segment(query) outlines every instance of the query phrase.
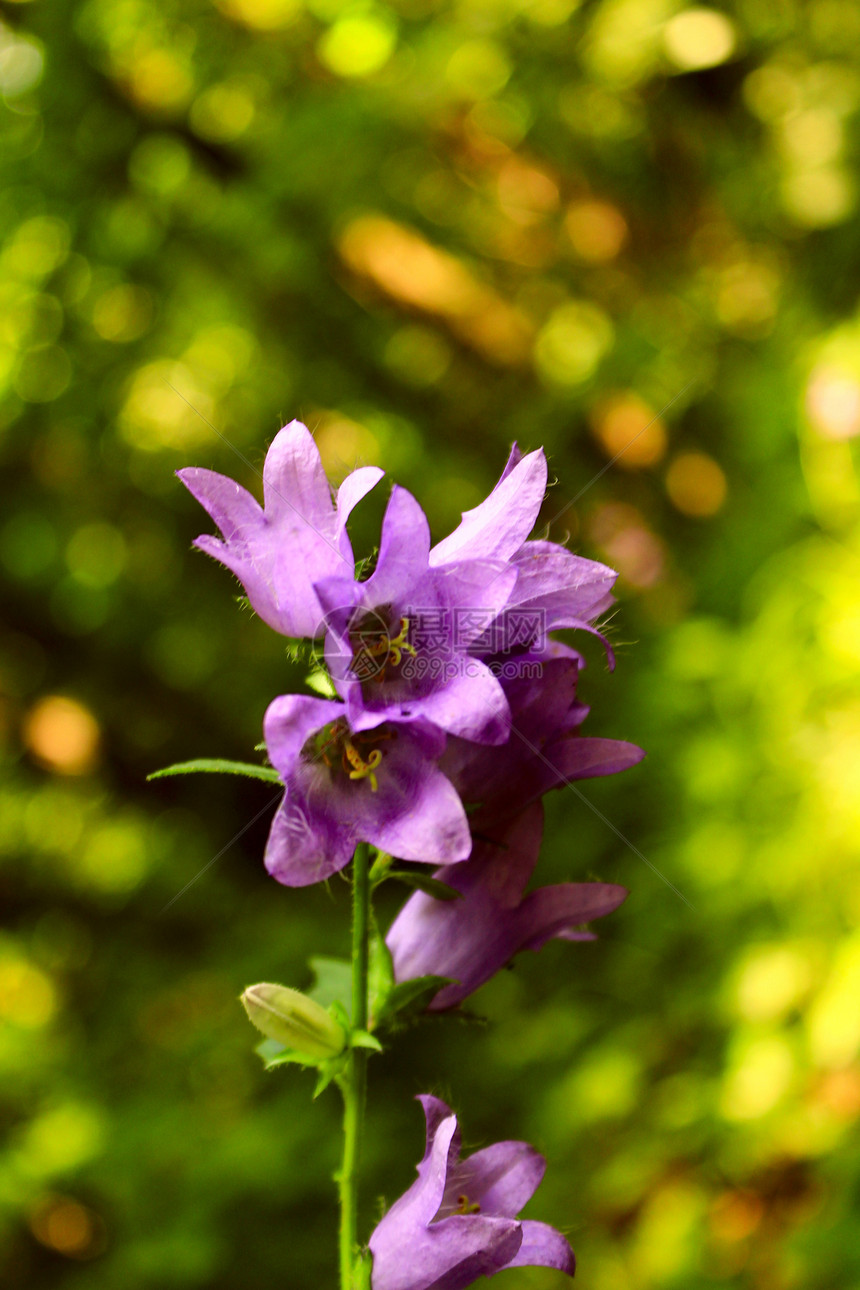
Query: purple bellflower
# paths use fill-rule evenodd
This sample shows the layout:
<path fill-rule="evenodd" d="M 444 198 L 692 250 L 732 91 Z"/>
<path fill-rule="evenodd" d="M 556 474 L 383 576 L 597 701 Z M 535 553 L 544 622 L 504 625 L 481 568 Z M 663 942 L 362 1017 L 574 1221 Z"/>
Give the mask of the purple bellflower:
<path fill-rule="evenodd" d="M 573 1276 L 575 1264 L 574 1254 L 564 1236 L 547 1224 L 515 1217 L 540 1185 L 545 1169 L 545 1159 L 525 1142 L 502 1141 L 460 1160 L 461 1141 L 456 1117 L 447 1105 L 431 1095 L 420 1096 L 426 1119 L 426 1151 L 418 1169 L 418 1179 L 390 1208 L 372 1234 L 369 1244 L 373 1257 L 372 1290 L 464 1290 L 480 1276 L 490 1276 L 506 1268 L 534 1265 L 554 1268 Z"/>
<path fill-rule="evenodd" d="M 474 834 L 490 831 L 551 789 L 570 781 L 612 774 L 637 764 L 645 755 L 642 749 L 627 741 L 583 736 L 578 732 L 590 709 L 576 701 L 576 687 L 580 665 L 575 657 L 564 656 L 542 660 L 539 675 L 524 675 L 501 681 L 510 705 L 512 723 L 510 740 L 503 746 L 491 750 L 461 739 L 450 738 L 439 766 L 473 810 L 469 819 Z"/>
<path fill-rule="evenodd" d="M 543 887 L 523 895 L 536 864 L 543 832 L 543 806 L 537 801 L 511 822 L 499 829 L 493 839 L 476 841 L 468 861 L 439 869 L 434 876 L 462 894 L 460 899 L 441 901 L 418 890 L 405 904 L 386 937 L 398 983 L 426 975 L 446 976 L 458 982 L 441 988 L 429 1005 L 431 1011 L 454 1007 L 502 968 L 515 954 L 524 949 L 537 950 L 553 937 L 577 941 L 594 939 L 594 933 L 581 930 L 580 925 L 617 909 L 628 893 L 620 885 L 596 882 L 572 883 Z"/>
<path fill-rule="evenodd" d="M 354 576 L 354 557 L 345 524 L 353 508 L 385 473 L 377 467 L 363 467 L 346 476 L 334 502 L 315 441 L 306 426 L 295 420 L 278 432 L 268 451 L 263 470 L 264 508 L 236 482 L 211 470 L 193 467 L 178 471 L 178 477 L 211 516 L 223 534 L 223 541 L 207 534 L 197 538 L 194 545 L 228 567 L 243 584 L 253 609 L 274 630 L 291 637 L 316 637 L 323 629 L 323 613 L 313 587 L 318 580 L 337 574 Z"/>
<path fill-rule="evenodd" d="M 499 480 L 489 496 L 475 508 L 463 514 L 460 526 L 431 551 L 431 564 L 438 566 L 459 559 L 505 559 L 518 573 L 516 585 L 502 614 L 489 625 L 484 636 L 473 644 L 472 652 L 487 655 L 525 649 L 540 650 L 547 632 L 557 629 L 578 628 L 592 632 L 605 641 L 611 664 L 614 658 L 606 640 L 591 624 L 614 602 L 611 591 L 618 574 L 603 564 L 577 556 L 559 544 L 542 540 L 527 540 L 537 520 L 546 489 L 547 463 L 542 448 L 524 456 L 515 443 Z"/>
<path fill-rule="evenodd" d="M 468 823 L 460 798 L 437 764 L 446 736 L 430 725 L 383 723 L 368 731 L 351 730 L 343 703 L 306 696 L 292 695 L 277 697 L 265 712 L 264 731 L 268 753 L 287 790 L 272 823 L 265 856 L 267 870 L 286 886 L 305 886 L 327 878 L 347 865 L 359 841 L 366 841 L 401 859 L 448 864 L 467 859 L 471 845 Z"/>
<path fill-rule="evenodd" d="M 484 629 L 487 611 L 495 617 L 507 602 L 518 575 L 502 558 L 471 559 L 438 568 L 430 567 L 430 529 L 422 508 L 407 490 L 395 486 L 385 514 L 377 563 L 371 578 L 359 583 L 348 577 L 330 577 L 314 586 L 327 615 L 326 661 L 338 692 L 345 698 L 350 725 L 354 731 L 369 730 L 384 720 L 428 721 L 446 731 L 474 741 L 496 744 L 506 741 L 511 728 L 508 704 L 499 681 L 479 658 L 470 656 L 470 646 Z M 470 610 L 473 605 L 482 606 L 483 618 Z"/>

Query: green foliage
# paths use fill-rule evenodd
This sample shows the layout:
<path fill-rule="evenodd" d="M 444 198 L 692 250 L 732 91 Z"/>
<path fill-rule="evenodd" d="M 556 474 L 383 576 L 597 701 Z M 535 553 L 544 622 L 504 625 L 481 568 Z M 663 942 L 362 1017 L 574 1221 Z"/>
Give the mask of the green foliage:
<path fill-rule="evenodd" d="M 146 779 L 151 780 L 178 775 L 193 773 L 213 773 L 237 775 L 277 783 L 281 782 L 278 772 L 273 768 L 241 762 L 219 759 L 197 759 L 164 768 L 149 774 Z"/>
<path fill-rule="evenodd" d="M 487 1028 L 432 1018 L 371 1065 L 364 1229 L 413 1178 L 422 1132 L 411 1092 L 444 1092 L 481 1141 L 529 1137 L 550 1157 L 539 1216 L 569 1231 L 591 1290 L 848 1286 L 860 1283 L 855 1213 L 860 1104 L 858 780 L 860 326 L 856 298 L 858 8 L 845 0 L 706 8 L 647 0 L 327 3 L 293 0 L 43 3 L 4 5 L 0 35 L 0 572 L 4 578 L 0 658 L 0 882 L 6 915 L 0 945 L 0 1282 L 11 1290 L 313 1287 L 333 1284 L 337 1098 L 309 1107 L 304 1077 L 264 1079 L 234 997 L 247 980 L 303 980 L 309 956 L 330 964 L 348 951 L 347 885 L 286 891 L 264 874 L 260 790 L 236 777 L 145 780 L 153 766 L 186 762 L 213 747 L 240 761 L 257 742 L 271 697 L 300 689 L 319 653 L 282 641 L 234 599 L 236 580 L 189 545 L 214 527 L 171 474 L 190 463 L 228 473 L 260 498 L 265 444 L 294 415 L 311 425 L 334 484 L 355 464 L 377 462 L 420 497 L 441 537 L 496 479 L 511 441 L 547 445 L 555 480 L 541 520 L 549 536 L 620 569 L 613 676 L 586 641 L 586 732 L 641 742 L 649 759 L 623 776 L 552 796 L 538 881 L 619 880 L 632 892 L 592 944 L 553 944 L 501 974 L 475 1000 Z M 377 544 L 385 487 L 356 508 L 352 537 L 362 557 Z M 375 896 L 383 930 L 405 892 L 384 882 Z M 345 1006 L 350 992 L 331 967 L 317 985 Z M 520 1272 L 509 1283 L 553 1286 L 553 1274 Z M 685 894 L 685 906 L 623 839 Z"/>

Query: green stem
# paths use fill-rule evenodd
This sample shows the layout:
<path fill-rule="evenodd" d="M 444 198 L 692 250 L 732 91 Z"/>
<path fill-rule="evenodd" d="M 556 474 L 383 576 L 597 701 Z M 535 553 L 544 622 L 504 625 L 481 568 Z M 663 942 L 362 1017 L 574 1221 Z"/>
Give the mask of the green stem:
<path fill-rule="evenodd" d="M 340 1081 L 344 1102 L 344 1145 L 342 1166 L 339 1176 L 339 1190 L 341 1213 L 339 1244 L 340 1290 L 355 1290 L 354 1270 L 358 1246 L 357 1230 L 358 1178 L 361 1133 L 365 1101 L 367 1049 L 351 1048 L 347 1068 Z M 359 844 L 353 860 L 352 973 L 352 1024 L 356 1029 L 366 1030 L 368 1022 L 368 973 L 370 906 L 369 876 L 369 850 L 366 844 Z"/>

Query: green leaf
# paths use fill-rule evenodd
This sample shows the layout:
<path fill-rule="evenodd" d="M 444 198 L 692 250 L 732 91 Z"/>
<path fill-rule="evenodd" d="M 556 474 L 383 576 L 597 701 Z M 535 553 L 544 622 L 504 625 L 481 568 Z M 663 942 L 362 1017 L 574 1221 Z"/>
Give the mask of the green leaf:
<path fill-rule="evenodd" d="M 278 773 L 274 768 L 249 763 L 220 759 L 198 759 L 173 765 L 156 771 L 147 776 L 148 781 L 170 776 L 200 772 L 233 774 L 280 784 L 282 782 Z"/>
<path fill-rule="evenodd" d="M 367 1048 L 374 1051 L 383 1052 L 382 1044 L 372 1035 L 365 1030 L 357 1029 L 350 1032 L 349 1039 L 349 1047 Z"/>
<path fill-rule="evenodd" d="M 391 989 L 376 1020 L 376 1024 L 391 1024 L 395 1018 L 404 1019 L 423 1011 L 437 992 L 446 985 L 451 984 L 454 979 L 442 976 L 428 975 L 400 983 Z"/>
<path fill-rule="evenodd" d="M 368 985 L 371 1015 L 375 1014 L 378 1008 L 386 999 L 394 985 L 394 971 L 392 957 L 382 936 L 374 929 L 369 949 L 369 976 Z"/>
<path fill-rule="evenodd" d="M 285 1064 L 298 1064 L 304 1066 L 318 1066 L 327 1059 L 310 1057 L 306 1054 L 298 1053 L 271 1039 L 266 1039 L 256 1046 L 255 1051 L 262 1059 L 265 1069 L 270 1070 Z"/>
<path fill-rule="evenodd" d="M 395 879 L 412 888 L 417 889 L 439 900 L 449 901 L 462 898 L 462 893 L 437 879 L 427 875 L 401 870 L 392 870 L 387 873 L 388 878 Z"/>
<path fill-rule="evenodd" d="M 349 961 L 319 956 L 310 959 L 309 964 L 315 976 L 315 985 L 306 993 L 323 1007 L 330 1008 L 333 1003 L 340 1003 L 348 1019 L 351 1018 L 352 967 Z"/>
<path fill-rule="evenodd" d="M 308 674 L 305 678 L 305 684 L 311 689 L 325 698 L 337 698 L 337 693 L 328 672 L 322 669 L 318 669 Z"/>

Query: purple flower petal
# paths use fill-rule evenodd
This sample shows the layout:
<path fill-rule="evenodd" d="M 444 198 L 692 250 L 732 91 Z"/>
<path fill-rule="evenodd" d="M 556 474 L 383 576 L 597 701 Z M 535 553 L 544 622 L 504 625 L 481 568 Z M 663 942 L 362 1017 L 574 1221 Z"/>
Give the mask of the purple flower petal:
<path fill-rule="evenodd" d="M 543 1159 L 526 1143 L 504 1141 L 459 1161 L 460 1139 L 455 1117 L 439 1099 L 424 1095 L 421 1099 L 427 1123 L 427 1144 L 416 1182 L 387 1212 L 370 1237 L 369 1246 L 373 1256 L 372 1290 L 466 1290 L 479 1276 L 491 1276 L 506 1267 L 523 1265 L 518 1257 L 527 1227 L 534 1262 L 567 1270 L 573 1256 L 560 1234 L 553 1243 L 544 1224 L 517 1221 L 515 1212 L 531 1197 L 543 1174 Z"/>
<path fill-rule="evenodd" d="M 321 629 L 322 611 L 312 584 L 332 575 L 353 576 L 354 561 L 345 525 L 350 509 L 382 476 L 376 468 L 363 468 L 344 480 L 335 509 L 317 446 L 307 428 L 295 420 L 279 432 L 266 455 L 263 474 L 265 509 L 233 481 L 214 472 L 191 468 L 177 472 L 180 479 L 209 513 L 223 534 L 223 541 L 206 534 L 196 540 L 197 547 L 224 564 L 242 581 L 254 610 L 275 630 L 290 636 L 316 636 Z"/>
<path fill-rule="evenodd" d="M 437 566 L 463 559 L 486 558 L 510 559 L 528 537 L 537 519 L 546 489 L 547 477 L 546 458 L 541 448 L 521 458 L 514 466 L 509 461 L 501 478 L 489 496 L 476 507 L 463 513 L 461 522 L 454 532 L 435 546 L 430 555 L 430 564 Z"/>
<path fill-rule="evenodd" d="M 509 1267 L 530 1266 L 541 1266 L 560 1270 L 570 1276 L 574 1276 L 576 1265 L 574 1253 L 568 1242 L 558 1231 L 547 1224 L 531 1220 L 522 1220 L 523 1241 L 519 1249 L 509 1263 Z"/>
<path fill-rule="evenodd" d="M 457 983 L 443 987 L 428 1006 L 435 1011 L 458 1005 L 523 949 L 539 950 L 552 937 L 582 938 L 578 925 L 610 913 L 626 898 L 625 888 L 610 883 L 571 883 L 542 888 L 522 896 L 537 861 L 543 826 L 543 806 L 536 802 L 489 840 L 476 841 L 469 860 L 455 867 L 439 869 L 435 876 L 461 893 L 460 900 L 440 901 L 419 891 L 412 895 L 399 914 L 386 937 L 398 983 L 426 975 L 450 976 Z"/>
<path fill-rule="evenodd" d="M 471 1202 L 479 1204 L 482 1212 L 514 1218 L 533 1196 L 543 1178 L 546 1166 L 544 1158 L 528 1143 L 517 1141 L 503 1141 L 476 1152 L 450 1169 L 440 1212 L 456 1212 L 460 1196 L 466 1194 Z"/>

